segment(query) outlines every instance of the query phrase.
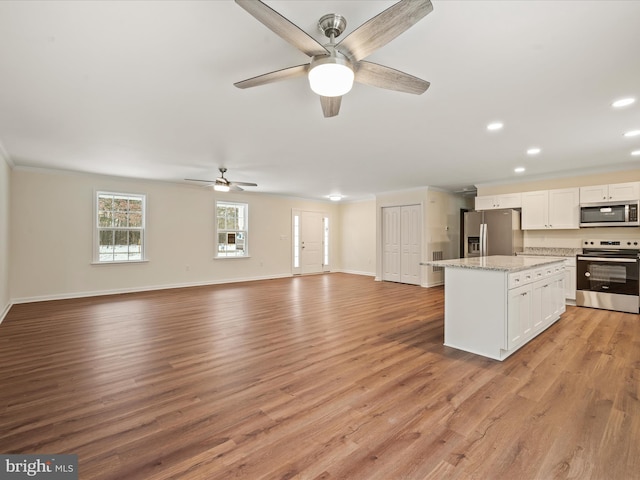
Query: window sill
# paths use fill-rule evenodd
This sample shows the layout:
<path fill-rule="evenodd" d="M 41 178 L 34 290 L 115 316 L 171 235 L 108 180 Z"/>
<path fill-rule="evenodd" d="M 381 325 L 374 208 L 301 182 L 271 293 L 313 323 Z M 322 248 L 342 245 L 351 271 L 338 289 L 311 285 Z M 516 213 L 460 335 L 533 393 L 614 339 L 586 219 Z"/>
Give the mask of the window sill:
<path fill-rule="evenodd" d="M 101 262 L 93 261 L 92 260 L 91 265 L 113 265 L 134 264 L 147 263 L 150 261 L 146 259 L 145 260 L 123 261 Z"/>
<path fill-rule="evenodd" d="M 251 258 L 251 256 L 250 255 L 247 255 L 243 256 L 216 256 L 212 258 L 215 260 L 219 260 L 238 259 L 242 259 Z"/>

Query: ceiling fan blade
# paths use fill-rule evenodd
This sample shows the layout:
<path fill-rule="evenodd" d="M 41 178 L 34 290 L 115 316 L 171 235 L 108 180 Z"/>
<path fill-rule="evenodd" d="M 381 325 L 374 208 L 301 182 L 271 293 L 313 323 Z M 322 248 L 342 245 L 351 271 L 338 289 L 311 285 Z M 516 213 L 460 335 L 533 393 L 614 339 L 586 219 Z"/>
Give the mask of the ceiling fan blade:
<path fill-rule="evenodd" d="M 245 186 L 250 186 L 255 187 L 259 186 L 255 183 L 249 182 L 242 182 L 230 181 L 230 185 Z"/>
<path fill-rule="evenodd" d="M 360 61 L 355 76 L 355 81 L 365 84 L 381 88 L 419 95 L 425 92 L 430 86 L 429 82 L 395 69 L 374 63 L 365 61 Z"/>
<path fill-rule="evenodd" d="M 187 181 L 200 182 L 201 182 L 213 184 L 216 183 L 216 180 L 209 180 L 195 179 L 191 179 L 187 178 L 183 180 Z"/>
<path fill-rule="evenodd" d="M 233 191 L 244 191 L 244 189 L 239 186 L 236 185 L 232 183 L 232 184 L 229 185 L 229 189 Z"/>
<path fill-rule="evenodd" d="M 340 51 L 356 61 L 363 59 L 407 30 L 434 9 L 430 0 L 401 0 L 376 16 L 367 21 L 342 40 L 336 47 Z"/>
<path fill-rule="evenodd" d="M 264 85 L 266 84 L 289 79 L 305 75 L 308 70 L 309 64 L 304 64 L 271 72 L 234 83 L 235 86 L 242 89 Z"/>
<path fill-rule="evenodd" d="M 260 22 L 289 43 L 304 53 L 309 56 L 324 55 L 329 53 L 323 46 L 301 29 L 277 12 L 259 0 L 235 0 L 237 4 L 244 9 Z"/>
<path fill-rule="evenodd" d="M 342 96 L 334 97 L 330 97 L 320 96 L 320 99 L 323 112 L 325 118 L 333 117 L 338 115 L 340 108 Z"/>

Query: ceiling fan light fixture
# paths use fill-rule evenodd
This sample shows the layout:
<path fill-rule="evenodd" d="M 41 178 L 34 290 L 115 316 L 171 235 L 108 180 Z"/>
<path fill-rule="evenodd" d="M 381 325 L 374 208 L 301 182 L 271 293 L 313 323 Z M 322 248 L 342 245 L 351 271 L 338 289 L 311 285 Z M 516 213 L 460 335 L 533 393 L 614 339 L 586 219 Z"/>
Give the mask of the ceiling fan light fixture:
<path fill-rule="evenodd" d="M 229 192 L 230 188 L 228 185 L 217 184 L 213 186 L 215 191 L 224 192 Z"/>
<path fill-rule="evenodd" d="M 341 96 L 349 92 L 353 86 L 354 76 L 354 72 L 350 62 L 336 51 L 335 55 L 316 58 L 312 61 L 308 76 L 310 87 L 313 92 L 321 96 L 328 97 L 336 97 Z"/>

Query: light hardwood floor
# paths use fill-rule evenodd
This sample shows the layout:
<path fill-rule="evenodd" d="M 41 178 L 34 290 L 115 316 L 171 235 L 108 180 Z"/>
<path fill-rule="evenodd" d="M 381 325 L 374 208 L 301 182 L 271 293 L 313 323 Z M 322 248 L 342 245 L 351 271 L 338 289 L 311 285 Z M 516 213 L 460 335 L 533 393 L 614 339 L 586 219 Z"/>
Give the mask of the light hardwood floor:
<path fill-rule="evenodd" d="M 570 306 L 559 322 L 502 363 L 443 346 L 443 289 L 377 282 L 368 277 L 334 274 L 19 305 L 13 307 L 0 328 L 0 453 L 78 453 L 81 479 L 383 479 L 640 479 L 640 316 Z"/>

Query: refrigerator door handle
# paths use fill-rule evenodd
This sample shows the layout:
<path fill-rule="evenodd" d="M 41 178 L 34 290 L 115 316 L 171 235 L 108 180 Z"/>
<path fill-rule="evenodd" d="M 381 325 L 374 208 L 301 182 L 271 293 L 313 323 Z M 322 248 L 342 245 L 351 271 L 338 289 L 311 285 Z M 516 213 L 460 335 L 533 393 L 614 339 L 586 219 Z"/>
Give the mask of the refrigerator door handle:
<path fill-rule="evenodd" d="M 481 222 L 480 227 L 480 256 L 486 256 L 486 224 Z"/>

